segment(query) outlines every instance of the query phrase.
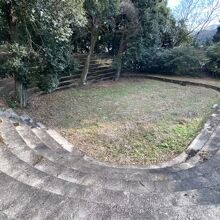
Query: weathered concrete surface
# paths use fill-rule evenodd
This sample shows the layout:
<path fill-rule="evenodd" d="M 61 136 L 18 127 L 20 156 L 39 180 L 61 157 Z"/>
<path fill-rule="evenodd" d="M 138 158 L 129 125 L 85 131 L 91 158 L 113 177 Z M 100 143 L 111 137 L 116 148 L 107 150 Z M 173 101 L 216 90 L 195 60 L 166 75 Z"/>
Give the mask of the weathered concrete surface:
<path fill-rule="evenodd" d="M 184 220 L 188 219 L 203 220 L 218 220 L 220 215 L 220 110 L 217 108 L 215 113 L 206 124 L 200 135 L 195 140 L 185 153 L 186 156 L 184 160 L 180 157 L 173 161 L 155 167 L 117 167 L 95 161 L 78 151 L 62 137 L 57 133 L 40 125 L 26 115 L 20 117 L 10 110 L 0 111 L 0 133 L 4 142 L 0 144 L 0 220 L 9 219 L 37 219 L 41 220 L 48 219 L 70 219 L 79 220 L 83 219 L 122 220 L 128 219 L 141 220 Z"/>

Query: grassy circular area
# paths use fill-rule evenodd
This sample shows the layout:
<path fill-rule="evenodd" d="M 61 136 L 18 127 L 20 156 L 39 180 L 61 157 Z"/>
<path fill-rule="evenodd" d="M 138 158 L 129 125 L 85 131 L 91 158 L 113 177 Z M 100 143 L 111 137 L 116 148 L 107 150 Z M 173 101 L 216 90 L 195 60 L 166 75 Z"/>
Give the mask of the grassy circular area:
<path fill-rule="evenodd" d="M 197 134 L 212 111 L 213 104 L 218 103 L 220 96 L 218 92 L 204 88 L 188 86 L 184 86 L 144 79 L 124 79 L 118 82 L 104 82 L 85 88 L 72 89 L 34 98 L 31 100 L 31 104 L 27 110 L 27 113 L 48 126 L 54 128 L 60 132 L 71 142 L 78 148 L 94 158 L 101 161 L 105 161 L 117 164 L 142 164 L 140 165 L 152 164 L 168 160 L 183 152 Z"/>

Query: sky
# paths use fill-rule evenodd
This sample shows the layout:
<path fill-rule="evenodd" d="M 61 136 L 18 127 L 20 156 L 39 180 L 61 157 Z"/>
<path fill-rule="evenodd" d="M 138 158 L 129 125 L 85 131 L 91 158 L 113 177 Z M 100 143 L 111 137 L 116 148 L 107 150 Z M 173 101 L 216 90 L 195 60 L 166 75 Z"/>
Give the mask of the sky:
<path fill-rule="evenodd" d="M 168 0 L 168 4 L 170 8 L 174 8 L 179 4 L 180 0 Z"/>
<path fill-rule="evenodd" d="M 181 0 L 168 0 L 168 6 L 172 9 L 173 9 L 180 4 Z M 209 25 L 215 25 L 220 23 L 220 16 L 217 16 L 212 22 L 211 21 Z M 200 1 L 204 1 L 206 0 L 202 0 Z"/>

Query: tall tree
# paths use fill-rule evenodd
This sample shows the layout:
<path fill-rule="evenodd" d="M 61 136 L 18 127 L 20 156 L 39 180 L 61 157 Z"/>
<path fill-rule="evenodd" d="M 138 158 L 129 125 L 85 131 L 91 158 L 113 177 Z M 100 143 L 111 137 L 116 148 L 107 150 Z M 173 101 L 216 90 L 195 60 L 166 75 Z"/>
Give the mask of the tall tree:
<path fill-rule="evenodd" d="M 12 42 L 15 40 L 16 36 L 17 21 L 17 17 L 15 13 L 16 7 L 16 1 L 8 0 L 3 0 L 5 1 L 1 1 L 1 9 L 3 16 L 4 20 L 7 22 L 8 28 L 8 37 L 11 43 Z"/>
<path fill-rule="evenodd" d="M 23 47 L 19 47 L 18 44 L 22 43 L 22 44 L 27 42 L 27 36 L 24 31 L 27 26 L 27 24 L 30 20 L 31 11 L 34 5 L 34 1 L 30 1 L 22 0 L 21 1 L 15 0 L 1 0 L 1 8 L 3 16 L 7 24 L 8 28 L 8 40 L 11 45 L 10 49 L 11 49 L 12 58 L 10 59 L 11 71 L 8 72 L 14 76 L 15 86 L 15 95 L 20 103 L 21 107 L 25 107 L 27 98 L 26 99 L 27 82 L 26 75 L 27 77 L 28 63 L 28 58 L 31 53 Z"/>
<path fill-rule="evenodd" d="M 115 80 L 119 80 L 121 74 L 122 64 L 122 58 L 123 52 L 127 49 L 127 45 L 130 39 L 134 36 L 135 36 L 138 30 L 139 26 L 138 14 L 137 10 L 131 0 L 122 0 L 120 6 L 120 13 L 116 18 L 116 24 L 115 31 L 116 35 L 119 35 L 118 40 L 119 38 L 119 42 L 118 51 L 115 59 L 117 67 L 116 75 Z"/>
<path fill-rule="evenodd" d="M 84 8 L 86 12 L 87 21 L 87 29 L 90 35 L 90 46 L 89 51 L 84 67 L 83 71 L 81 75 L 81 84 L 84 85 L 86 84 L 87 77 L 89 70 L 90 63 L 92 54 L 93 54 L 94 50 L 100 30 L 103 26 L 106 26 L 109 22 L 109 25 L 112 21 L 112 18 L 118 13 L 120 0 L 85 0 L 84 4 Z"/>
<path fill-rule="evenodd" d="M 4 15 L 4 7 L 5 5 L 3 1 L 0 1 L 0 45 L 3 42 L 8 40 L 9 38 L 9 33 L 7 24 L 6 19 Z"/>
<path fill-rule="evenodd" d="M 139 17 L 139 25 L 140 27 L 137 34 L 134 39 L 130 40 L 128 44 L 128 49 L 124 58 L 124 63 L 127 68 L 131 69 L 140 70 L 142 62 L 146 62 L 148 56 L 152 56 L 151 53 L 155 53 L 155 50 L 164 46 L 164 35 L 169 32 L 172 33 L 169 29 L 171 29 L 173 24 L 172 22 L 173 18 L 172 17 L 169 9 L 167 5 L 167 1 L 163 0 L 151 0 L 147 1 L 143 0 L 138 0 L 134 2 L 134 4 L 138 11 Z"/>
<path fill-rule="evenodd" d="M 73 22 L 81 25 L 84 23 L 83 8 L 83 1 L 77 0 L 64 0 L 60 1 L 54 0 L 2 0 L 3 6 L 3 14 L 8 22 L 9 32 L 13 58 L 10 60 L 12 69 L 16 83 L 20 89 L 18 91 L 22 108 L 26 106 L 26 90 L 29 83 L 28 78 L 33 74 L 33 70 L 37 68 L 38 78 L 41 78 L 47 86 L 42 86 L 41 82 L 41 88 L 51 92 L 58 84 L 58 78 L 59 76 L 68 64 L 70 48 L 70 39 L 72 32 L 70 26 Z M 33 57 L 34 56 L 38 63 L 32 63 Z M 34 69 L 31 65 L 32 64 L 36 67 Z"/>
<path fill-rule="evenodd" d="M 61 1 L 53 0 L 48 1 L 44 0 L 38 0 L 34 14 L 34 25 L 36 33 L 37 48 L 39 45 L 39 53 L 41 60 L 41 75 L 39 84 L 40 88 L 49 92 L 53 91 L 58 85 L 59 81 L 59 77 L 67 68 L 70 64 L 71 60 L 69 59 L 71 56 L 71 37 L 73 33 L 71 26 L 74 23 L 75 26 L 83 26 L 85 23 L 83 5 L 83 1 L 77 0 L 65 0 Z"/>

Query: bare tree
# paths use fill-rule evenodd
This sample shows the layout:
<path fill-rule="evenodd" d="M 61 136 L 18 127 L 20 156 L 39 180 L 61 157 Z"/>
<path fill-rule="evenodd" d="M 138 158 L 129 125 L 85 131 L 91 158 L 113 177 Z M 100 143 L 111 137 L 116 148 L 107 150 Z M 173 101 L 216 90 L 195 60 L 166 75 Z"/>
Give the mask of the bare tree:
<path fill-rule="evenodd" d="M 181 0 L 180 5 L 175 9 L 174 13 L 177 20 L 178 21 L 184 23 L 187 27 L 188 30 L 187 35 L 189 35 L 193 34 L 197 36 L 205 29 L 210 25 L 216 23 L 217 23 L 220 18 L 220 0 Z"/>

